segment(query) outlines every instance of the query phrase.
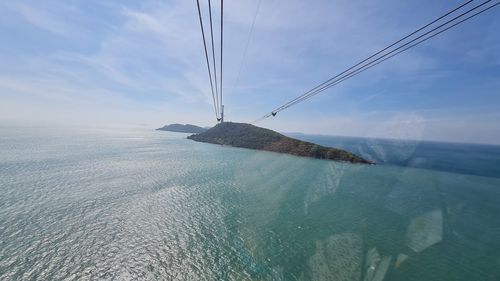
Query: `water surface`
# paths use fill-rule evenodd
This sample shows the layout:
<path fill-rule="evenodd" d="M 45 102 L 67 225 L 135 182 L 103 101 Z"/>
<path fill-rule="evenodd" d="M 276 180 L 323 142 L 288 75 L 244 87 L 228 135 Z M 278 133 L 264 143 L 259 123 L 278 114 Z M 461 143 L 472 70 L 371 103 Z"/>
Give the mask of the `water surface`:
<path fill-rule="evenodd" d="M 142 130 L 52 129 L 1 128 L 0 136 L 0 280 L 365 280 L 500 280 L 500 179 L 494 175 L 482 176 L 436 169 L 383 165 L 372 166 L 347 164 L 194 142 L 186 139 L 186 134 Z M 446 150 L 438 153 L 446 158 Z"/>

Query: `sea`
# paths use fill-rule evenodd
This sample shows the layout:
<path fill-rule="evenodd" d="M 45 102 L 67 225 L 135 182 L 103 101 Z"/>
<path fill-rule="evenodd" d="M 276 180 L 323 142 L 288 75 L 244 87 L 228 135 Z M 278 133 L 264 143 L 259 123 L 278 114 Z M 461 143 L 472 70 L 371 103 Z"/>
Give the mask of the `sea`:
<path fill-rule="evenodd" d="M 376 165 L 349 164 L 196 142 L 186 139 L 186 134 L 135 128 L 27 128 L 1 127 L 0 132 L 0 280 L 319 280 L 350 281 L 414 280 L 427 281 L 500 281 L 500 146 L 486 145 L 299 135 L 295 137 L 321 144 L 343 148 L 374 161 Z"/>

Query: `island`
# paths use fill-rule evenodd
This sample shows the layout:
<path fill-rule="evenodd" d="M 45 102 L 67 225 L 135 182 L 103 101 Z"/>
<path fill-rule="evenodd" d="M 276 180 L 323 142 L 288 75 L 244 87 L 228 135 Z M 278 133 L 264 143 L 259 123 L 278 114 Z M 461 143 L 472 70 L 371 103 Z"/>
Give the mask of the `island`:
<path fill-rule="evenodd" d="M 364 159 L 350 152 L 340 149 L 327 147 L 291 138 L 271 130 L 244 123 L 224 122 L 204 132 L 188 136 L 187 138 L 195 141 L 244 148 L 282 153 L 305 157 L 354 163 L 369 164 L 375 164 L 372 162 Z"/>
<path fill-rule="evenodd" d="M 168 125 L 165 125 L 164 127 L 156 129 L 156 130 L 167 131 L 185 133 L 191 133 L 195 134 L 204 132 L 208 129 L 206 128 L 205 128 L 189 124 L 172 124 Z"/>

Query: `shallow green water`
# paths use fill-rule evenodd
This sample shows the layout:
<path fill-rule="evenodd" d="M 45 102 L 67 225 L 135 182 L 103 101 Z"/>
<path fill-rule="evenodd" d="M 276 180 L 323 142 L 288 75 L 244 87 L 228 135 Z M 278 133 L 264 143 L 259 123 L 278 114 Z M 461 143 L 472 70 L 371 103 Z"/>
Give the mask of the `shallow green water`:
<path fill-rule="evenodd" d="M 186 139 L 184 134 L 138 130 L 51 130 L 2 128 L 0 135 L 0 280 L 366 280 L 500 280 L 500 179 L 403 167 L 352 165 L 193 142 Z"/>

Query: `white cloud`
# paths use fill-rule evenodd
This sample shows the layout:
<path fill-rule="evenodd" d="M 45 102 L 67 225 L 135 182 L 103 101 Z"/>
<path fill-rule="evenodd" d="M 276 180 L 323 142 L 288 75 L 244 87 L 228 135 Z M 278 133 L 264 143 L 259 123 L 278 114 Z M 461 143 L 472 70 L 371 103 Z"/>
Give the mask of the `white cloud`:
<path fill-rule="evenodd" d="M 37 27 L 51 32 L 60 35 L 66 36 L 70 34 L 70 32 L 67 28 L 68 24 L 62 21 L 57 20 L 56 18 L 45 12 L 20 2 L 13 4 L 13 8 L 18 12 L 29 22 Z"/>

